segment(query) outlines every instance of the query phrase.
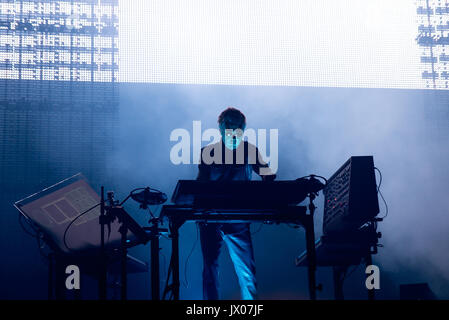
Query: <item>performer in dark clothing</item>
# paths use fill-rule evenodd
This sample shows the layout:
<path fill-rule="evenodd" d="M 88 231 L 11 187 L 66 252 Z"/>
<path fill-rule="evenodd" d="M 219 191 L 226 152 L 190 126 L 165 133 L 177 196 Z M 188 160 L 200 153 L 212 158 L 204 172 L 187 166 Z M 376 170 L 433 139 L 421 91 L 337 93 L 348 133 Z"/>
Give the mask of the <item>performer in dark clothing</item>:
<path fill-rule="evenodd" d="M 235 108 L 228 108 L 219 115 L 218 122 L 222 138 L 220 142 L 202 148 L 197 180 L 213 180 L 217 181 L 240 180 L 251 180 L 253 171 L 260 175 L 263 180 L 274 180 L 275 176 L 270 170 L 267 164 L 262 160 L 257 147 L 243 140 L 243 132 L 246 126 L 245 115 Z M 257 287 L 255 275 L 255 263 L 249 223 L 199 223 L 201 244 L 203 256 L 203 298 L 209 300 L 219 300 L 218 279 L 218 260 L 223 240 L 226 244 L 236 272 L 241 290 L 241 298 L 247 300 L 257 299 Z"/>

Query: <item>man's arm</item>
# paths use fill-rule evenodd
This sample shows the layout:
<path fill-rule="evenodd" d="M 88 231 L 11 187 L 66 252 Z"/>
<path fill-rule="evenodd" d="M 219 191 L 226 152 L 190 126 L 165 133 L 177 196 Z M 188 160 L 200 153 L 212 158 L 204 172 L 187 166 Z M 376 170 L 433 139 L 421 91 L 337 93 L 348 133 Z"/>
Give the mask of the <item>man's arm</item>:
<path fill-rule="evenodd" d="M 257 147 L 250 145 L 250 148 L 256 148 L 254 149 L 256 150 L 253 149 L 253 154 L 255 154 L 256 155 L 255 164 L 252 165 L 254 171 L 261 177 L 263 181 L 271 181 L 275 180 L 276 176 L 271 170 L 268 164 L 263 160 L 261 155 Z"/>
<path fill-rule="evenodd" d="M 198 174 L 196 180 L 202 181 L 206 181 L 210 180 L 210 172 L 208 166 L 204 165 L 205 164 L 201 164 L 197 167 L 199 168 Z"/>

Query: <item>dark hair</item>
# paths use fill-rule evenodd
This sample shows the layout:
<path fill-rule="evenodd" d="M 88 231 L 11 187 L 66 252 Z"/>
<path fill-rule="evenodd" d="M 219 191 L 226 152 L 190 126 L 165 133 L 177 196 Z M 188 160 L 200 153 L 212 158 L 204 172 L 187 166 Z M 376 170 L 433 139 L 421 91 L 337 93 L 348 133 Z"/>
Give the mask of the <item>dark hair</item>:
<path fill-rule="evenodd" d="M 218 118 L 218 123 L 220 127 L 223 123 L 227 129 L 228 125 L 229 124 L 233 124 L 238 126 L 238 128 L 243 129 L 246 125 L 246 118 L 244 114 L 239 110 L 237 109 L 232 107 L 228 107 L 228 108 L 221 112 L 221 113 Z"/>

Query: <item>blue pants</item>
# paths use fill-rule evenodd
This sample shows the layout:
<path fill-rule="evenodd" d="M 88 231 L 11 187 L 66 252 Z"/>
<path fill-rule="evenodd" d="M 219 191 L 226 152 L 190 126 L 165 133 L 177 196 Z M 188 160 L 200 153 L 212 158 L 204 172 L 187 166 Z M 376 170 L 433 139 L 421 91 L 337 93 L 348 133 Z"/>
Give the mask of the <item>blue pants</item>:
<path fill-rule="evenodd" d="M 218 287 L 218 260 L 223 241 L 223 239 L 226 244 L 237 275 L 241 291 L 241 297 L 245 300 L 251 300 L 256 299 L 257 293 L 257 287 L 255 275 L 255 263 L 249 223 L 199 223 L 201 244 L 203 256 L 203 298 L 206 300 L 219 300 Z"/>

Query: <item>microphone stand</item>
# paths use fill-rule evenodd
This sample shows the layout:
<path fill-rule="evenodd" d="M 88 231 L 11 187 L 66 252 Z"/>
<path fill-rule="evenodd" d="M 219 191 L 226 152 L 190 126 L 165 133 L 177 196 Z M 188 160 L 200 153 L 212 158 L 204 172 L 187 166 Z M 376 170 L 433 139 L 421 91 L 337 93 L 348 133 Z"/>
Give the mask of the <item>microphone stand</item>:
<path fill-rule="evenodd" d="M 100 212 L 100 216 L 99 220 L 101 232 L 101 240 L 100 255 L 99 290 L 99 300 L 107 300 L 107 259 L 105 247 L 104 231 L 107 218 L 106 219 L 104 192 L 104 186 L 101 186 L 101 193 Z"/>
<path fill-rule="evenodd" d="M 127 251 L 128 247 L 127 238 L 127 234 L 129 229 L 126 216 L 120 211 L 123 204 L 133 195 L 134 191 L 143 190 L 143 198 L 141 201 L 140 209 L 150 209 L 147 207 L 151 204 L 150 193 L 150 188 L 139 188 L 135 189 L 116 207 L 116 202 L 113 198 L 113 193 L 108 191 L 108 196 L 109 206 L 105 206 L 104 191 L 103 185 L 101 188 L 101 212 L 100 216 L 101 234 L 101 264 L 99 282 L 99 296 L 101 300 L 105 300 L 107 293 L 107 258 L 104 237 L 104 228 L 105 224 L 109 224 L 113 217 L 118 217 L 121 224 L 119 231 L 121 235 L 121 249 L 120 253 L 121 259 L 121 300 L 127 300 Z M 161 219 L 153 216 L 150 211 L 152 218 L 149 222 L 152 226 L 142 228 L 143 230 L 150 231 L 146 236 L 145 244 L 149 239 L 151 242 L 151 290 L 153 300 L 160 300 L 160 280 L 159 237 L 164 232 L 168 232 L 167 228 L 159 228 L 159 224 L 161 223 Z"/>
<path fill-rule="evenodd" d="M 121 300 L 127 300 L 127 260 L 128 244 L 127 240 L 128 228 L 128 224 L 126 214 L 123 210 L 121 206 L 117 207 L 118 202 L 114 200 L 114 194 L 111 190 L 108 194 L 109 209 L 108 214 L 109 218 L 107 223 L 111 223 L 116 217 L 121 224 L 119 230 L 120 235 L 121 233 L 120 257 L 121 267 Z"/>
<path fill-rule="evenodd" d="M 125 218 L 122 219 L 122 224 L 119 230 L 121 234 L 121 299 L 123 300 L 127 300 L 127 235 L 128 231 L 127 222 Z"/>
<path fill-rule="evenodd" d="M 307 195 L 309 202 L 308 206 L 309 212 L 308 216 L 309 218 L 308 225 L 306 228 L 306 241 L 308 264 L 309 262 L 308 269 L 309 291 L 311 300 L 316 300 L 316 291 L 322 291 L 322 284 L 316 285 L 316 268 L 317 268 L 315 244 L 314 219 L 314 215 L 316 207 L 313 201 L 314 201 L 319 192 L 324 186 L 320 181 L 315 178 L 313 174 L 309 176 L 309 187 L 310 191 Z"/>
<path fill-rule="evenodd" d="M 150 231 L 150 235 L 151 247 L 150 252 L 151 256 L 150 261 L 151 259 L 151 296 L 152 300 L 160 300 L 160 260 L 159 254 L 160 250 L 159 245 L 159 237 L 161 234 L 161 232 L 168 231 L 167 229 L 159 228 L 159 218 L 152 218 L 149 222 L 151 223 L 151 227 L 145 229 Z"/>
<path fill-rule="evenodd" d="M 143 229 L 150 231 L 149 238 L 151 242 L 150 256 L 151 255 L 151 294 L 152 300 L 160 301 L 160 257 L 159 238 L 162 232 L 168 232 L 169 229 L 159 228 L 160 218 L 154 217 L 149 208 L 150 202 L 150 188 L 148 187 L 143 190 L 144 197 L 143 201 L 140 206 L 141 209 L 148 209 L 152 217 L 148 222 L 152 225 L 148 228 Z"/>

